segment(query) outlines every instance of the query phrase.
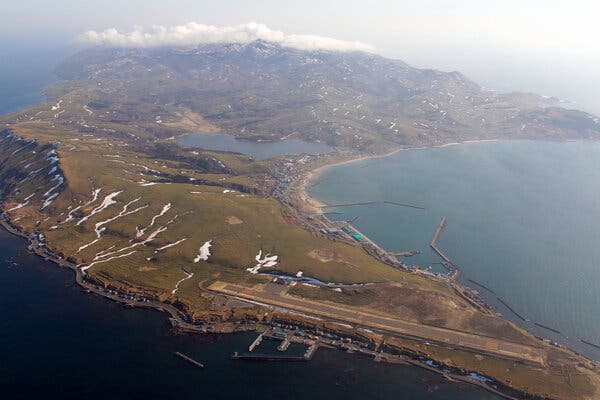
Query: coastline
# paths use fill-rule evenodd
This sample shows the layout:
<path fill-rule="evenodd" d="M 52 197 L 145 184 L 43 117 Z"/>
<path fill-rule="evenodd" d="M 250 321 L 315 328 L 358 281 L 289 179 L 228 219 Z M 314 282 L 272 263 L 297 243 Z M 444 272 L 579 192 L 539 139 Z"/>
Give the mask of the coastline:
<path fill-rule="evenodd" d="M 112 300 L 131 306 L 136 306 L 156 309 L 157 310 L 167 312 L 170 316 L 169 320 L 172 325 L 187 331 L 201 333 L 207 332 L 214 333 L 229 333 L 233 331 L 221 330 L 212 330 L 208 331 L 186 321 L 187 315 L 182 311 L 170 304 L 160 301 L 156 301 L 138 302 L 114 293 L 108 293 L 92 283 L 85 280 L 84 275 L 75 263 L 70 263 L 62 258 L 52 253 L 44 246 L 40 247 L 31 236 L 11 224 L 9 220 L 5 221 L 3 219 L 2 224 L 9 232 L 29 240 L 31 249 L 39 256 L 55 263 L 62 267 L 66 267 L 74 271 L 76 275 L 76 282 L 89 293 L 91 292 Z M 372 158 L 381 158 L 390 156 L 404 150 L 414 150 L 423 149 L 427 147 L 420 147 L 416 148 L 404 148 L 396 149 L 385 154 L 361 156 L 333 163 L 322 165 L 315 169 L 319 173 L 334 165 L 341 165 Z M 247 326 L 247 331 L 255 331 L 264 326 L 256 322 L 253 326 Z M 310 182 L 309 175 L 313 170 L 304 175 L 305 181 L 305 185 Z M 424 367 L 423 363 L 418 360 L 413 360 L 416 366 Z M 484 387 L 489 390 L 487 385 L 481 383 L 467 382 Z M 450 143 L 442 146 L 430 146 L 433 147 L 444 147 L 463 143 Z M 441 369 L 435 371 L 441 374 L 446 373 Z M 508 389 L 517 391 L 519 390 L 508 387 Z M 435 362 L 444 366 L 443 362 Z M 506 395 L 507 398 L 515 398 Z M 494 385 L 499 383 L 494 381 Z"/>
<path fill-rule="evenodd" d="M 68 261 L 52 252 L 31 236 L 13 224 L 2 211 L 0 215 L 0 228 L 13 235 L 27 240 L 29 244 L 27 248 L 42 259 L 56 264 L 60 267 L 73 271 L 75 275 L 75 282 L 88 294 L 92 293 L 126 306 L 150 309 L 167 313 L 169 323 L 184 332 L 194 334 L 210 333 L 215 334 L 224 334 L 240 332 L 262 332 L 267 328 L 259 322 L 245 328 L 239 327 L 235 330 L 218 329 L 209 331 L 186 321 L 188 317 L 185 313 L 172 305 L 161 301 L 149 300 L 142 302 L 130 299 L 116 291 L 107 291 L 85 280 L 85 275 L 77 264 Z M 379 360 L 374 358 L 373 362 L 379 361 L 390 364 L 405 363 L 444 376 L 448 381 L 461 383 L 482 388 L 488 392 L 509 400 L 519 400 L 512 394 L 521 395 L 529 395 L 486 376 L 487 381 L 479 379 L 480 375 L 474 372 L 455 368 L 441 360 L 429 359 L 425 358 L 421 355 L 407 353 L 398 355 L 381 351 Z M 430 365 L 429 360 L 438 363 L 437 367 Z M 291 316 L 296 314 L 292 312 L 287 315 Z"/>
<path fill-rule="evenodd" d="M 422 150 L 436 148 L 443 148 L 468 144 L 488 142 L 506 142 L 511 140 L 497 139 L 482 139 L 478 140 L 470 140 L 459 142 L 452 142 L 436 145 L 400 148 L 381 154 L 363 155 L 348 159 L 326 163 L 308 171 L 299 181 L 300 183 L 296 186 L 296 190 L 304 196 L 304 201 L 312 207 L 314 207 L 315 214 L 330 222 L 329 218 L 322 212 L 322 207 L 327 206 L 325 203 L 309 195 L 307 190 L 312 181 L 319 176 L 325 171 L 330 168 L 373 159 L 377 159 L 390 157 L 403 151 Z M 513 323 L 533 336 L 549 343 L 555 343 L 553 339 L 547 337 L 542 333 L 537 333 L 533 332 L 524 324 L 509 319 L 495 307 L 492 307 L 493 312 L 497 313 L 504 319 Z M 579 352 L 564 344 L 556 344 L 561 348 L 582 357 L 591 362 L 597 362 L 596 360 Z M 459 287 L 477 290 L 477 284 L 470 285 L 467 280 L 457 280 L 452 283 Z M 493 302 L 497 298 L 496 296 L 486 297 L 480 294 L 485 300 Z M 503 301 L 499 302 L 514 314 L 512 307 Z M 573 140 L 548 140 L 551 142 L 569 142 Z M 522 316 L 516 314 L 521 320 L 526 321 Z M 463 271 L 457 270 L 459 276 Z M 533 141 L 533 139 L 525 139 L 525 141 Z M 560 334 L 560 332 L 551 330 Z"/>
<path fill-rule="evenodd" d="M 53 253 L 27 234 L 14 225 L 3 215 L 0 218 L 0 226 L 9 233 L 27 240 L 29 243 L 28 249 L 38 256 L 46 261 L 52 262 L 56 264 L 60 267 L 72 270 L 75 275 L 75 282 L 88 293 L 93 293 L 105 298 L 130 306 L 135 307 L 151 308 L 169 314 L 169 320 L 173 326 L 187 331 L 198 332 L 204 332 L 201 328 L 185 321 L 186 316 L 182 312 L 172 305 L 159 301 L 152 300 L 142 301 L 138 301 L 119 296 L 114 290 L 113 293 L 104 291 L 92 283 L 85 280 L 84 274 L 78 266 L 78 265 L 64 259 Z"/>

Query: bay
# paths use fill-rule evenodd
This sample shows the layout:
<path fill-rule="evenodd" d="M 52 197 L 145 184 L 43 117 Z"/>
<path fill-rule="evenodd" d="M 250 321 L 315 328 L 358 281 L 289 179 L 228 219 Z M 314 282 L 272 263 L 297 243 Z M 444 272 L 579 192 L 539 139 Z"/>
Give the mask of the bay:
<path fill-rule="evenodd" d="M 447 217 L 448 225 L 438 245 L 463 270 L 462 281 L 478 290 L 504 315 L 535 333 L 567 345 L 591 358 L 600 359 L 600 351 L 579 341 L 600 342 L 600 226 L 597 221 L 600 214 L 600 142 L 574 142 L 509 141 L 505 142 L 482 142 L 437 148 L 403 151 L 386 158 L 370 159 L 327 169 L 315 180 L 309 191 L 312 196 L 329 204 L 375 201 L 373 205 L 329 209 L 343 214 L 331 216 L 344 221 L 357 216 L 355 226 L 389 251 L 420 250 L 420 255 L 405 259 L 406 263 L 435 268 L 441 260 L 428 246 L 442 217 Z M 529 321 L 522 321 L 497 300 L 498 296 Z M 398 206 L 384 201 L 417 205 L 423 209 Z M 481 283 L 495 292 L 491 293 L 467 280 Z M 534 324 L 535 322 L 562 332 L 558 334 Z"/>

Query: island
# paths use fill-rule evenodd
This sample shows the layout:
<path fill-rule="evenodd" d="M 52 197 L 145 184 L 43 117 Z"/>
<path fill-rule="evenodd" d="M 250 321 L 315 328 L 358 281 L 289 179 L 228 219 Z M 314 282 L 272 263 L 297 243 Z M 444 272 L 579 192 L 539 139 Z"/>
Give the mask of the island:
<path fill-rule="evenodd" d="M 479 140 L 528 139 L 599 139 L 600 125 L 596 116 L 560 107 L 560 101 L 522 93 L 499 94 L 483 90 L 461 74 L 415 69 L 402 62 L 360 52 L 301 51 L 262 41 L 245 44 L 202 45 L 196 48 L 114 49 L 101 47 L 86 50 L 65 61 L 56 71 L 61 79 L 46 90 L 48 102 L 1 118 L 0 136 L 0 184 L 2 192 L 2 226 L 29 240 L 31 251 L 74 271 L 77 282 L 86 290 L 133 306 L 152 307 L 169 313 L 172 324 L 189 333 L 255 331 L 262 335 L 282 335 L 282 350 L 287 340 L 300 340 L 311 345 L 308 360 L 320 345 L 370 355 L 377 361 L 411 363 L 443 374 L 449 379 L 478 385 L 509 398 L 592 399 L 600 392 L 599 365 L 569 349 L 534 335 L 503 318 L 473 290 L 455 281 L 461 271 L 436 244 L 447 222 L 442 221 L 430 244 L 444 257 L 449 274 L 434 273 L 408 264 L 367 237 L 349 222 L 332 222 L 323 211 L 329 206 L 309 197 L 305 188 L 328 166 L 413 148 Z M 179 137 L 217 132 L 255 142 L 297 140 L 328 145 L 328 153 L 283 155 L 262 159 L 239 153 L 179 145 Z"/>

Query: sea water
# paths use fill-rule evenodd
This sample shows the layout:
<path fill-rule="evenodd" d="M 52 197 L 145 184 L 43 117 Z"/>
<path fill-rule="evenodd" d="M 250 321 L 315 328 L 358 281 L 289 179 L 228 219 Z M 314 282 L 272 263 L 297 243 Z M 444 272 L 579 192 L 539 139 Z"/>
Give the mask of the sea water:
<path fill-rule="evenodd" d="M 600 345 L 600 185 L 600 143 L 587 141 L 568 142 L 510 141 L 506 142 L 482 142 L 437 148 L 401 151 L 389 157 L 362 161 L 330 168 L 314 179 L 308 191 L 312 196 L 329 204 L 376 201 L 373 205 L 330 208 L 341 213 L 330 217 L 346 220 L 356 217 L 355 226 L 389 251 L 420 250 L 422 254 L 402 259 L 407 263 L 436 268 L 442 260 L 428 246 L 442 217 L 447 217 L 448 225 L 437 244 L 463 272 L 462 280 L 479 291 L 504 315 L 537 334 L 565 344 L 595 359 L 600 359 L 600 351 L 582 343 L 580 338 Z M 498 296 L 529 321 L 522 321 L 498 301 Z M 424 209 L 394 205 L 384 201 L 415 205 Z M 537 322 L 562 333 L 558 334 L 533 324 Z M 491 289 L 492 293 L 472 283 L 469 278 Z"/>

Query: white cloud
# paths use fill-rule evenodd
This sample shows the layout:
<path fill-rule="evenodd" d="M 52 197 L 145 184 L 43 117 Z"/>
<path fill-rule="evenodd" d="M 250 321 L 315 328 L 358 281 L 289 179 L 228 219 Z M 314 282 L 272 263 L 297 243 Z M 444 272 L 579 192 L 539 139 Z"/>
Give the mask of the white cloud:
<path fill-rule="evenodd" d="M 80 42 L 119 47 L 125 47 L 142 48 L 164 46 L 194 46 L 202 44 L 221 43 L 249 43 L 256 40 L 262 40 L 279 44 L 285 47 L 307 50 L 352 51 L 362 51 L 371 52 L 375 49 L 367 44 L 359 42 L 345 41 L 332 38 L 312 35 L 288 35 L 280 31 L 273 30 L 263 24 L 250 23 L 234 26 L 219 27 L 192 22 L 174 27 L 154 26 L 148 31 L 137 25 L 131 32 L 121 32 L 114 28 L 110 28 L 99 32 L 92 30 L 86 32 L 80 36 Z"/>

